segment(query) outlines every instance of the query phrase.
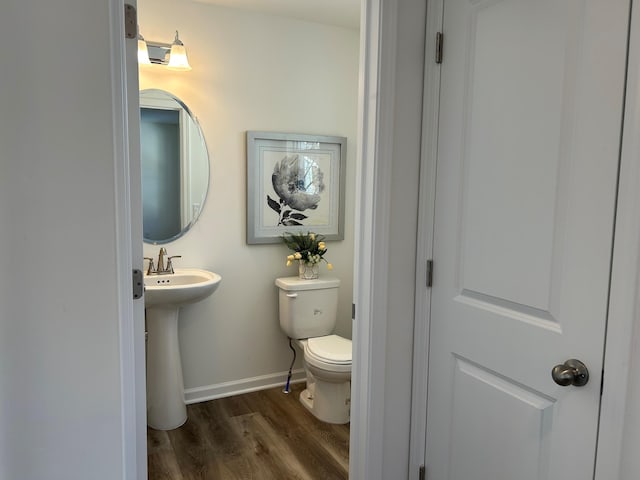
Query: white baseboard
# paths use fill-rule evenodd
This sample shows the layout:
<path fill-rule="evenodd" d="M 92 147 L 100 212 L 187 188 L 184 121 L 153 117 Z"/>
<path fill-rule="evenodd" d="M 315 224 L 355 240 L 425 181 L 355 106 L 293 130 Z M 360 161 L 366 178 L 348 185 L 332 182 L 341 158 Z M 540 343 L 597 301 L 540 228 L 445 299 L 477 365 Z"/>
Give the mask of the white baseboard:
<path fill-rule="evenodd" d="M 188 389 L 185 389 L 184 393 L 185 403 L 190 404 L 256 391 L 280 386 L 285 387 L 288 372 L 278 372 L 276 373 L 216 384 Z M 299 383 L 306 380 L 304 369 L 297 369 L 293 371 L 292 379 L 290 383 Z"/>

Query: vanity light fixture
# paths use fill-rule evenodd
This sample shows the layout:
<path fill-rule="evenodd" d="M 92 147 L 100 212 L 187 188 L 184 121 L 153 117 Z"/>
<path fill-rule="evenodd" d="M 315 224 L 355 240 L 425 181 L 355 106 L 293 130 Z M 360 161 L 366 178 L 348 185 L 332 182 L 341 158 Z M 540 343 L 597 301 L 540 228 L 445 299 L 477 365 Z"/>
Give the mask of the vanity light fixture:
<path fill-rule="evenodd" d="M 179 38 L 178 31 L 176 30 L 174 42 L 170 44 L 145 40 L 139 33 L 138 38 L 138 60 L 139 64 L 147 64 L 164 65 L 173 70 L 182 71 L 188 71 L 192 69 L 188 61 L 185 46 Z"/>

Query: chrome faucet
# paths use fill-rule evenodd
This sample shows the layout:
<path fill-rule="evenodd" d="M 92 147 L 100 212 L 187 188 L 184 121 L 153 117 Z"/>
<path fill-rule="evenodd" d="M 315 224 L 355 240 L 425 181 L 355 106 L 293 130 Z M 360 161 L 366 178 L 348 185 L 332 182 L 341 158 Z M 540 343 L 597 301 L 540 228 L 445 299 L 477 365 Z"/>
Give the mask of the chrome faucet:
<path fill-rule="evenodd" d="M 156 275 L 169 274 L 173 274 L 174 272 L 172 261 L 173 258 L 182 258 L 178 255 L 168 257 L 165 266 L 164 259 L 167 254 L 166 248 L 161 247 L 159 252 L 158 259 L 156 266 L 154 266 L 154 262 L 152 258 L 148 257 L 144 257 L 144 259 L 149 261 L 149 263 L 147 271 L 147 275 L 158 274 Z"/>
<path fill-rule="evenodd" d="M 157 264 L 156 269 L 156 273 L 160 274 L 165 272 L 164 260 L 164 256 L 167 255 L 167 250 L 163 247 L 161 247 L 159 252 Z"/>

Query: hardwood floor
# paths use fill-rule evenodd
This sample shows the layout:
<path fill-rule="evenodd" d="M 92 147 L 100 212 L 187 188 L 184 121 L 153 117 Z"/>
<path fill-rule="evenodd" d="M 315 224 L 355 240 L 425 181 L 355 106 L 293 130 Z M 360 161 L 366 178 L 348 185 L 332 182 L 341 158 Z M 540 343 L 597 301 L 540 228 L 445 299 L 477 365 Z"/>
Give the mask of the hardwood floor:
<path fill-rule="evenodd" d="M 320 422 L 300 404 L 298 397 L 305 383 L 293 384 L 288 395 L 282 393 L 282 388 L 271 389 L 187 406 L 189 419 L 182 427 L 168 432 L 148 429 L 148 456 L 149 480 L 249 480 L 329 480 L 348 479 L 349 425 L 333 425 Z"/>

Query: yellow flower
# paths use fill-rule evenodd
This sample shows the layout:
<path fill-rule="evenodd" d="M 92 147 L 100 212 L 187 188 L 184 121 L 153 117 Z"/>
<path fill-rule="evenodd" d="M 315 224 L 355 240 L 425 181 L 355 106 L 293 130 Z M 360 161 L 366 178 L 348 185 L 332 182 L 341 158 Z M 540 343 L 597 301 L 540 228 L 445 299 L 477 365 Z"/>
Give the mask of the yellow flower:
<path fill-rule="evenodd" d="M 291 266 L 292 264 L 291 260 L 287 260 L 286 266 Z"/>
<path fill-rule="evenodd" d="M 300 258 L 301 260 L 302 256 L 300 252 L 297 252 L 294 254 L 294 258 L 299 260 Z"/>
<path fill-rule="evenodd" d="M 327 266 L 328 270 L 333 270 L 333 265 L 330 263 L 328 263 Z"/>
<path fill-rule="evenodd" d="M 321 250 L 326 250 L 326 247 L 325 242 L 322 241 L 318 243 L 318 248 Z"/>
<path fill-rule="evenodd" d="M 292 255 L 288 255 L 287 258 L 288 261 L 290 261 L 294 260 L 294 256 Z"/>
<path fill-rule="evenodd" d="M 309 237 L 311 240 L 315 240 L 315 235 L 314 233 L 310 233 L 309 236 Z"/>

